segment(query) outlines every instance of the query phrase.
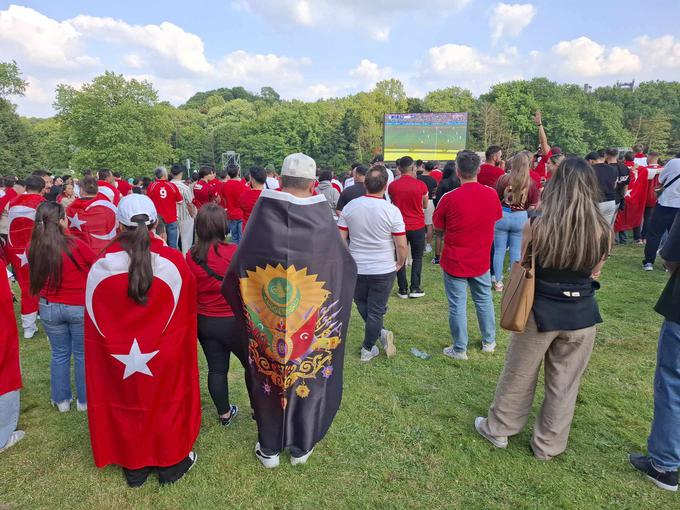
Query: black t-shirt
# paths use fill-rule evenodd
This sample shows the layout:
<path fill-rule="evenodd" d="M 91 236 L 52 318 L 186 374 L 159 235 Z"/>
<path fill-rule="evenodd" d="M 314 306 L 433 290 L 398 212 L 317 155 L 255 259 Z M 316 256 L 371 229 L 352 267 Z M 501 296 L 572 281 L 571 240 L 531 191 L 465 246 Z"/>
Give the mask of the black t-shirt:
<path fill-rule="evenodd" d="M 619 168 L 605 163 L 598 163 L 593 166 L 598 182 L 600 193 L 600 202 L 605 202 L 615 200 L 617 200 L 617 187 L 619 176 Z"/>
<path fill-rule="evenodd" d="M 618 176 L 617 180 L 616 193 L 617 194 L 616 201 L 619 202 L 623 201 L 624 197 L 624 187 L 630 183 L 630 170 L 626 165 L 621 162 L 618 162 L 610 164 L 613 166 L 617 169 Z"/>
<path fill-rule="evenodd" d="M 366 194 L 366 189 L 364 183 L 360 182 L 361 183 L 356 183 L 344 189 L 339 198 L 336 206 L 337 210 L 341 211 L 347 203 Z"/>
<path fill-rule="evenodd" d="M 459 178 L 455 176 L 450 177 L 441 180 L 436 190 L 434 199 L 433 201 L 436 208 L 443 195 L 461 186 Z"/>
<path fill-rule="evenodd" d="M 670 321 L 680 323 L 680 268 L 678 268 L 672 274 L 655 307 L 656 311 Z M 665 242 L 660 254 L 663 259 L 670 262 L 680 262 L 680 215 L 677 215 L 675 220 L 671 228 L 666 242 Z"/>
<path fill-rule="evenodd" d="M 435 197 L 435 193 L 437 186 L 437 181 L 429 175 L 422 174 L 417 176 L 418 180 L 422 181 L 426 185 L 428 189 L 428 198 L 432 201 Z"/>

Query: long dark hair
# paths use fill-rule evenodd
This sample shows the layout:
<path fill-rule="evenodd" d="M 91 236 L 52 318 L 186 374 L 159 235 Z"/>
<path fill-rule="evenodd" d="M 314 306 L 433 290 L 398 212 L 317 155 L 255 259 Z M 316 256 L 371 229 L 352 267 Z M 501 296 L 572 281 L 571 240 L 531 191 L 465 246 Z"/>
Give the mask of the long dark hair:
<path fill-rule="evenodd" d="M 54 202 L 42 202 L 36 210 L 35 223 L 28 252 L 28 262 L 30 269 L 30 292 L 36 296 L 47 285 L 52 289 L 57 289 L 61 286 L 63 253 L 72 258 L 69 239 L 64 228 L 59 221 L 65 219 L 65 210 L 61 204 Z"/>
<path fill-rule="evenodd" d="M 212 247 L 217 255 L 218 245 L 224 242 L 227 234 L 227 219 L 223 208 L 216 204 L 212 203 L 208 203 L 199 209 L 198 213 L 195 219 L 195 225 L 197 236 L 196 244 L 191 249 L 191 257 L 199 263 L 207 261 L 208 250 Z"/>
<path fill-rule="evenodd" d="M 131 221 L 137 223 L 136 227 L 124 226 L 124 230 L 119 235 L 117 240 L 129 256 L 130 260 L 128 271 L 128 296 L 138 303 L 143 305 L 147 303 L 147 295 L 152 283 L 153 277 L 153 272 L 150 247 L 151 243 L 149 226 L 145 223 L 150 220 L 147 215 L 143 214 L 132 216 Z"/>

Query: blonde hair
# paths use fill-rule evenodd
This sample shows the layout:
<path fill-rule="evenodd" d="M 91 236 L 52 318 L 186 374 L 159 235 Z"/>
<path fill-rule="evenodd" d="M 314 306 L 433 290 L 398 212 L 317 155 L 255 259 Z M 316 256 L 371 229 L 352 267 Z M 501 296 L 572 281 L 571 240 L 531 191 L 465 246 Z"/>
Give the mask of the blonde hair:
<path fill-rule="evenodd" d="M 506 188 L 503 190 L 504 200 L 508 205 L 522 206 L 526 204 L 528 197 L 529 188 L 531 184 L 530 177 L 530 160 L 525 152 L 520 152 L 509 159 L 507 163 L 509 170 Z"/>
<path fill-rule="evenodd" d="M 537 261 L 542 267 L 578 271 L 590 271 L 609 253 L 612 229 L 600 211 L 598 204 L 598 184 L 593 168 L 582 158 L 567 158 L 562 161 L 544 189 L 540 208 L 541 214 L 532 224 L 533 248 Z"/>

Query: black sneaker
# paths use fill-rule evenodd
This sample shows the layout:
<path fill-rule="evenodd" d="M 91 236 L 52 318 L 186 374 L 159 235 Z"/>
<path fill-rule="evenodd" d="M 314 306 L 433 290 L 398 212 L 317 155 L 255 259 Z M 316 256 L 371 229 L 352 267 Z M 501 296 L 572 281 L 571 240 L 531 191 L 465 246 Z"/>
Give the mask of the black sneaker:
<path fill-rule="evenodd" d="M 440 263 L 440 259 L 438 257 L 434 257 L 431 262 L 431 263 L 435 265 L 439 265 Z"/>
<path fill-rule="evenodd" d="M 230 409 L 230 413 L 229 417 L 225 418 L 219 417 L 220 422 L 224 426 L 229 426 L 231 422 L 238 414 L 239 410 L 238 406 L 234 405 L 231 405 Z"/>
<path fill-rule="evenodd" d="M 672 491 L 678 491 L 678 470 L 665 472 L 657 470 L 653 465 L 650 458 L 641 454 L 629 454 L 629 460 L 633 467 L 647 476 L 647 478 L 657 486 L 665 490 Z"/>

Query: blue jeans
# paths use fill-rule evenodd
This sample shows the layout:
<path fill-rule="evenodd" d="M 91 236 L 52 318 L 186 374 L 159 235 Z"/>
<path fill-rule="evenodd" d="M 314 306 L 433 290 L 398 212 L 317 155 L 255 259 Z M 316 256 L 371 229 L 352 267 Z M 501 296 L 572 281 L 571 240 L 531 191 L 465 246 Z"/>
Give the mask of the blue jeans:
<path fill-rule="evenodd" d="M 41 321 L 49 339 L 52 353 L 51 366 L 51 400 L 56 403 L 72 400 L 70 377 L 71 354 L 74 359 L 76 390 L 78 402 L 85 404 L 87 401 L 85 379 L 84 356 L 84 307 L 47 302 L 44 298 L 40 298 L 40 313 Z"/>
<path fill-rule="evenodd" d="M 238 245 L 240 241 L 242 236 L 242 232 L 243 222 L 242 220 L 229 220 L 229 226 L 231 237 L 232 242 Z"/>
<path fill-rule="evenodd" d="M 177 221 L 170 223 L 166 223 L 167 244 L 171 248 L 178 249 L 178 235 L 179 237 L 178 223 Z"/>
<path fill-rule="evenodd" d="M 467 318 L 467 291 L 468 285 L 476 308 L 477 317 L 482 336 L 482 343 L 487 344 L 495 344 L 495 318 L 491 290 L 490 272 L 485 273 L 477 277 L 461 278 L 455 277 L 444 272 L 444 282 L 449 308 L 449 323 L 455 352 L 466 352 L 468 341 Z"/>
<path fill-rule="evenodd" d="M 665 320 L 660 331 L 654 387 L 654 417 L 650 434 L 648 440 L 648 453 L 655 467 L 667 471 L 674 471 L 680 468 L 680 323 Z"/>
<path fill-rule="evenodd" d="M 510 255 L 510 264 L 519 261 L 521 256 L 522 231 L 528 219 L 527 211 L 508 212 L 504 207 L 503 216 L 495 225 L 494 244 L 493 270 L 496 281 L 502 282 L 503 278 L 503 266 L 507 247 L 509 247 Z"/>

